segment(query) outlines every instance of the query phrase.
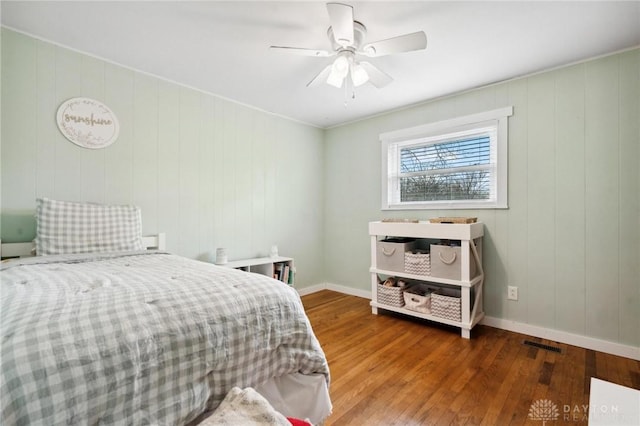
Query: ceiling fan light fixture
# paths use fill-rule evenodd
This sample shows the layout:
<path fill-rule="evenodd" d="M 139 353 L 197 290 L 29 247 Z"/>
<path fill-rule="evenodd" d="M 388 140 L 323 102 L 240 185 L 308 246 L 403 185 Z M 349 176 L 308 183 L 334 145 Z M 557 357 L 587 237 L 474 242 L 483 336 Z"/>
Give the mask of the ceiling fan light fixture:
<path fill-rule="evenodd" d="M 354 62 L 351 67 L 351 78 L 355 87 L 358 87 L 364 84 L 369 80 L 369 76 L 365 69 L 358 63 Z"/>
<path fill-rule="evenodd" d="M 332 71 L 334 73 L 341 76 L 343 78 L 346 76 L 349 70 L 349 62 L 348 58 L 344 55 L 340 54 L 335 60 L 333 64 Z"/>
<path fill-rule="evenodd" d="M 331 72 L 327 79 L 327 83 L 333 86 L 338 88 L 342 87 L 343 81 L 349 72 L 350 68 L 349 60 L 346 55 L 340 54 L 335 60 L 331 68 Z"/>
<path fill-rule="evenodd" d="M 344 80 L 344 77 L 342 77 L 338 75 L 332 71 L 328 77 L 326 81 L 327 83 L 328 84 L 337 88 L 341 88 Z"/>

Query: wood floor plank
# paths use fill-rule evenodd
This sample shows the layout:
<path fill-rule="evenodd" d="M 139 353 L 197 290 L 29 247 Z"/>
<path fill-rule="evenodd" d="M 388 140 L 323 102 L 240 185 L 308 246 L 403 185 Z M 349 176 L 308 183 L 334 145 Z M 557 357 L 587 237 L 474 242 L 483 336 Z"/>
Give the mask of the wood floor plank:
<path fill-rule="evenodd" d="M 527 363 L 530 355 L 530 350 L 522 345 L 518 354 L 515 358 L 513 363 L 507 373 L 505 379 L 501 382 L 499 387 L 494 396 L 494 404 L 486 404 L 486 411 L 485 415 L 482 419 L 480 424 L 489 426 L 498 424 L 498 418 L 501 413 L 509 411 L 504 409 L 511 403 L 516 403 L 509 397 L 513 398 L 512 390 L 518 388 L 519 380 L 521 377 L 519 373 L 524 370 L 524 364 Z"/>
<path fill-rule="evenodd" d="M 328 359 L 331 372 L 330 391 L 334 409 L 324 426 L 353 425 L 398 425 L 407 426 L 451 424 L 468 425 L 510 425 L 543 424 L 529 418 L 530 408 L 536 400 L 547 399 L 557 406 L 560 417 L 555 424 L 587 424 L 588 416 L 582 412 L 589 399 L 590 378 L 595 377 L 640 390 L 640 362 L 633 360 L 485 326 L 474 327 L 471 340 L 461 338 L 458 329 L 387 312 L 372 316 L 369 300 L 326 290 L 301 297 L 310 321 Z M 560 353 L 524 345 L 524 339 L 560 348 Z"/>

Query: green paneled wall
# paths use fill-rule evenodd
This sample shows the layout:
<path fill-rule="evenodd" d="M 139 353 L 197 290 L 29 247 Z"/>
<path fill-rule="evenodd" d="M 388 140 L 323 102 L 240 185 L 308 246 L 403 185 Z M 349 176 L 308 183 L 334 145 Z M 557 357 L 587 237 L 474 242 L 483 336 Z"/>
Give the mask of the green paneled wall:
<path fill-rule="evenodd" d="M 118 66 L 8 30 L 2 29 L 2 122 L 1 165 L 2 205 L 1 235 L 4 242 L 29 240 L 35 236 L 34 206 L 36 196 L 69 200 L 137 204 L 143 209 L 143 233 L 167 232 L 168 250 L 189 257 L 209 260 L 217 247 L 227 247 L 230 259 L 267 255 L 272 244 L 278 244 L 281 254 L 295 257 L 299 272 L 297 283 L 303 286 L 322 282 L 323 142 L 323 131 Z M 66 140 L 56 128 L 55 114 L 60 103 L 68 98 L 82 96 L 104 101 L 118 116 L 121 127 L 119 139 L 105 150 L 83 149 Z"/>
<path fill-rule="evenodd" d="M 325 220 L 327 281 L 365 291 L 370 290 L 368 221 L 389 217 L 416 217 L 424 219 L 444 215 L 477 216 L 485 225 L 484 260 L 487 277 L 484 302 L 487 315 L 497 318 L 633 346 L 640 346 L 640 128 L 640 50 L 636 49 L 587 62 L 475 90 L 328 130 L 325 135 Z M 509 210 L 426 211 L 380 211 L 380 133 L 391 131 L 500 107 L 513 105 L 514 113 L 509 122 Z M 507 285 L 519 286 L 519 302 L 506 301 Z"/>
<path fill-rule="evenodd" d="M 23 241 L 35 236 L 34 200 L 37 196 L 114 203 L 133 203 L 142 206 L 144 233 L 167 232 L 170 250 L 189 257 L 208 258 L 216 247 L 227 247 L 234 258 L 266 254 L 271 244 L 279 244 L 281 253 L 295 257 L 302 286 L 326 282 L 369 291 L 369 242 L 366 223 L 385 217 L 477 216 L 485 225 L 485 311 L 492 317 L 640 347 L 640 49 L 475 90 L 324 131 L 287 120 L 86 56 L 4 29 L 2 33 L 1 236 L 6 241 Z M 380 207 L 380 133 L 505 106 L 515 106 L 509 125 L 509 209 L 493 210 L 381 212 Z M 105 150 L 84 150 L 65 140 L 54 125 L 55 110 L 64 99 L 81 95 L 102 100 L 118 114 L 122 128 L 119 141 Z M 519 302 L 506 301 L 506 286 L 519 286 Z"/>

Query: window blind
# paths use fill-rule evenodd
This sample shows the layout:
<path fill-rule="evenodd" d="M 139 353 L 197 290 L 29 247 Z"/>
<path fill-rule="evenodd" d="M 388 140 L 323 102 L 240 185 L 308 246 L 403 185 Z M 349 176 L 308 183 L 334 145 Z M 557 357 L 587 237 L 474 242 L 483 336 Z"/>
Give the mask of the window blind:
<path fill-rule="evenodd" d="M 495 127 L 480 129 L 474 129 L 472 133 L 466 132 L 444 135 L 434 138 L 428 138 L 417 144 L 413 141 L 409 146 L 400 147 L 398 183 L 400 188 L 400 202 L 452 200 L 489 200 L 492 195 L 492 168 L 491 141 L 495 134 Z"/>

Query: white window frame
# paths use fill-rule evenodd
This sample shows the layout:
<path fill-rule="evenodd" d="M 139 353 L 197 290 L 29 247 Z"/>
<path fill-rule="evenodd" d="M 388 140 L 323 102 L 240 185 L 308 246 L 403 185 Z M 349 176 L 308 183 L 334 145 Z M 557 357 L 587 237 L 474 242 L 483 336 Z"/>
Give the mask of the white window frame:
<path fill-rule="evenodd" d="M 418 126 L 380 134 L 382 167 L 381 173 L 382 183 L 381 188 L 382 210 L 439 209 L 497 209 L 508 208 L 507 192 L 508 170 L 508 117 L 513 116 L 513 106 L 502 108 Z M 453 200 L 410 202 L 399 202 L 399 179 L 396 171 L 398 166 L 390 165 L 390 161 L 399 162 L 396 154 L 401 147 L 430 142 L 437 143 L 445 140 L 439 138 L 453 133 L 465 132 L 496 126 L 496 137 L 490 148 L 492 156 L 495 156 L 495 194 L 490 200 Z"/>

